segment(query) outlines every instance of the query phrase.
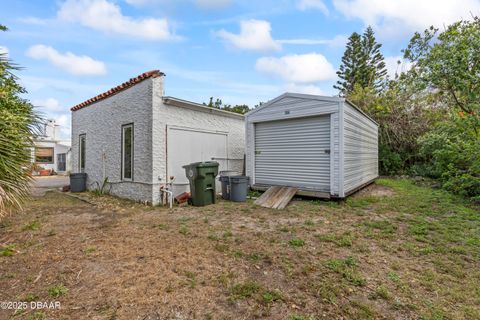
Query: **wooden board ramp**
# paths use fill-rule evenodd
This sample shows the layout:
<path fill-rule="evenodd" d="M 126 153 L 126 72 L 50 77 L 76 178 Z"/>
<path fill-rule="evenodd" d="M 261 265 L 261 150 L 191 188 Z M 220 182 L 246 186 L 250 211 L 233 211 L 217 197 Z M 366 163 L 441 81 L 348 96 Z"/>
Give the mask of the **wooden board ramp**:
<path fill-rule="evenodd" d="M 259 205 L 263 207 L 277 209 L 283 209 L 286 207 L 298 190 L 297 188 L 289 187 L 276 186 L 272 186 L 265 191 L 253 204 Z"/>

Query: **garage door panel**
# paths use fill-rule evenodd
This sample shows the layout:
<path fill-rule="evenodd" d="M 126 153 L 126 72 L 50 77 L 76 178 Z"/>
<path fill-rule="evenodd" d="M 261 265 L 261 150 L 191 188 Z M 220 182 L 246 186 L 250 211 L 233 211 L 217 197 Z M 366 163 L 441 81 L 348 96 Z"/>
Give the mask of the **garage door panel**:
<path fill-rule="evenodd" d="M 330 154 L 325 151 L 330 149 L 330 116 L 315 117 L 265 122 L 255 124 L 255 184 L 282 185 L 306 188 L 330 192 Z"/>
<path fill-rule="evenodd" d="M 212 132 L 186 128 L 169 128 L 167 135 L 167 164 L 168 175 L 175 177 L 173 185 L 174 196 L 189 190 L 189 183 L 182 166 L 193 162 L 208 161 L 212 161 L 212 158 L 227 158 L 227 133 L 222 133 Z M 216 160 L 219 164 L 219 170 L 228 170 L 226 160 Z M 217 189 L 220 187 L 217 184 Z"/>

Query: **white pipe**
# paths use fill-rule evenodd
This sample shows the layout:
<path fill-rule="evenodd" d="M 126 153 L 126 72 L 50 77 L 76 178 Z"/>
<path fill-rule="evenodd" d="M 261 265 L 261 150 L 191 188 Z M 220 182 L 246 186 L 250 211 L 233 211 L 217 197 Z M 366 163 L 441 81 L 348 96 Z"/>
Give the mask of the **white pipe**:
<path fill-rule="evenodd" d="M 169 201 L 168 199 L 169 205 L 170 210 L 173 206 L 173 192 L 169 190 L 165 189 L 162 189 L 159 191 L 167 193 L 169 196 Z"/>

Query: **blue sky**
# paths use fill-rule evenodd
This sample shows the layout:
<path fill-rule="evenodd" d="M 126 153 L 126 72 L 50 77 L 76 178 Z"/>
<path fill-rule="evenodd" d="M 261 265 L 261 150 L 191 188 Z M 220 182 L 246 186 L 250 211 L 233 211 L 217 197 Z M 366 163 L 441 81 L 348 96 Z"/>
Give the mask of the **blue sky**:
<path fill-rule="evenodd" d="M 396 63 L 414 31 L 420 31 L 432 24 L 441 27 L 454 21 L 480 13 L 480 0 L 258 0 L 54 0 L 1 0 L 0 23 L 8 26 L 11 31 L 0 34 L 0 50 L 8 52 L 10 58 L 25 69 L 17 73 L 28 92 L 27 96 L 47 117 L 56 118 L 61 125 L 64 137 L 68 137 L 70 128 L 70 107 L 148 70 L 159 69 L 167 74 L 165 94 L 198 102 L 207 102 L 210 96 L 221 98 L 225 103 L 254 105 L 261 101 L 266 101 L 286 91 L 331 95 L 337 94 L 332 87 L 336 80 L 335 72 L 339 66 L 346 39 L 353 31 L 362 32 L 366 25 L 373 25 L 391 73 L 408 66 L 397 67 Z"/>

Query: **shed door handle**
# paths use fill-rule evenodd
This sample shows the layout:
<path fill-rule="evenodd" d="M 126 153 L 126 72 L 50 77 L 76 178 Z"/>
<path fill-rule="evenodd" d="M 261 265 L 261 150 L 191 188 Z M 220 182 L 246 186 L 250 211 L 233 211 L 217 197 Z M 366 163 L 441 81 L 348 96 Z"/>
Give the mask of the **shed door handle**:
<path fill-rule="evenodd" d="M 324 153 L 329 154 L 330 154 L 330 149 L 326 149 L 325 148 Z"/>

